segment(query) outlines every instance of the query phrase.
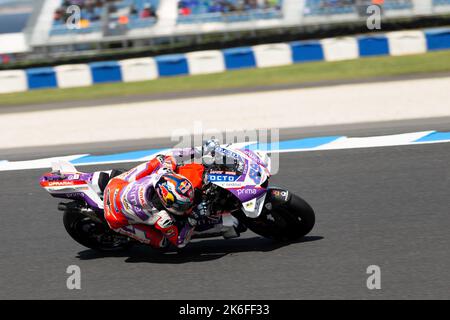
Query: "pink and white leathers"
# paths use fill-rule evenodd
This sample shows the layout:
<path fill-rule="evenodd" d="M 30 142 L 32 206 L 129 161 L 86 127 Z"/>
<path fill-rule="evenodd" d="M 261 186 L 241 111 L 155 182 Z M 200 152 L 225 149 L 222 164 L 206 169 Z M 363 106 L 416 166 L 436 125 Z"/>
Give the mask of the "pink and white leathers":
<path fill-rule="evenodd" d="M 188 243 L 194 229 L 192 225 L 186 222 L 179 229 L 174 218 L 167 211 L 160 207 L 157 209 L 152 201 L 156 197 L 155 185 L 164 173 L 177 171 L 177 167 L 175 159 L 171 156 L 165 156 L 159 155 L 148 162 L 140 165 L 112 179 L 108 184 L 104 192 L 104 208 L 105 218 L 110 227 L 114 230 L 120 233 L 157 248 L 166 246 L 168 241 L 175 246 L 179 248 L 183 247 Z M 197 172 L 201 175 L 203 171 L 202 168 L 198 168 Z"/>

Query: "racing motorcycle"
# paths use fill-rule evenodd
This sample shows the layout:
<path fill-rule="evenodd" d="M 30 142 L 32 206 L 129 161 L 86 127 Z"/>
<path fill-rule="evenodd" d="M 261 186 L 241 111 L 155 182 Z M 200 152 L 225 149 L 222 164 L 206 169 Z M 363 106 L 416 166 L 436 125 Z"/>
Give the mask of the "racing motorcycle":
<path fill-rule="evenodd" d="M 227 239 L 237 237 L 248 229 L 261 236 L 279 241 L 292 241 L 301 238 L 311 231 L 315 223 L 315 212 L 305 200 L 285 189 L 276 187 L 269 187 L 271 160 L 265 152 L 227 145 L 218 147 L 205 162 L 204 184 L 201 196 L 209 203 L 209 215 L 198 222 L 192 238 L 208 238 L 222 236 Z M 58 210 L 63 211 L 63 223 L 68 234 L 81 245 L 99 251 L 115 251 L 127 249 L 138 242 L 137 241 L 110 229 L 104 217 L 103 206 L 103 193 L 110 179 L 126 171 L 118 169 L 88 173 L 79 172 L 70 162 L 58 161 L 52 164 L 52 171 L 43 175 L 40 179 L 40 185 L 54 197 L 71 201 L 59 203 Z M 186 161 L 194 161 L 193 156 L 186 160 L 186 154 L 179 153 L 181 166 Z"/>

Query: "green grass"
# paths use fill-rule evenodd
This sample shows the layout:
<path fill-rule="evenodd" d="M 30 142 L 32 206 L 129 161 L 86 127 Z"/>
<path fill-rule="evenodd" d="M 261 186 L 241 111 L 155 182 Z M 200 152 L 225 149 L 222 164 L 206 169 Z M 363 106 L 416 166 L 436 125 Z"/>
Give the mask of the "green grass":
<path fill-rule="evenodd" d="M 186 92 L 230 88 L 249 88 L 257 86 L 288 84 L 298 84 L 317 81 L 367 79 L 375 77 L 440 72 L 450 71 L 450 50 L 419 55 L 396 57 L 379 57 L 337 62 L 317 62 L 270 68 L 238 70 L 215 74 L 166 78 L 149 81 L 129 83 L 119 83 L 101 84 L 89 87 L 64 89 L 52 89 L 38 90 L 26 92 L 0 95 L 0 105 L 17 105 L 92 99 L 112 97 L 162 93 Z"/>

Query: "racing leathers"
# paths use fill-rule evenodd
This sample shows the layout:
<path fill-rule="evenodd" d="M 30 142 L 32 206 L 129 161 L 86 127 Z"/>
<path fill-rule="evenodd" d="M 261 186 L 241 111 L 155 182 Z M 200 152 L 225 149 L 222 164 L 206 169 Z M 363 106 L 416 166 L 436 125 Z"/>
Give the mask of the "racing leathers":
<path fill-rule="evenodd" d="M 182 219 L 175 219 L 161 204 L 155 190 L 155 185 L 162 175 L 168 172 L 175 172 L 187 178 L 196 189 L 201 189 L 204 166 L 195 164 L 183 166 L 178 168 L 174 157 L 159 155 L 153 159 L 111 179 L 104 192 L 104 206 L 105 218 L 111 229 L 156 248 L 167 247 L 167 241 L 179 248 L 184 247 L 189 241 L 195 226 L 195 221 L 190 217 L 191 212 L 180 213 Z"/>

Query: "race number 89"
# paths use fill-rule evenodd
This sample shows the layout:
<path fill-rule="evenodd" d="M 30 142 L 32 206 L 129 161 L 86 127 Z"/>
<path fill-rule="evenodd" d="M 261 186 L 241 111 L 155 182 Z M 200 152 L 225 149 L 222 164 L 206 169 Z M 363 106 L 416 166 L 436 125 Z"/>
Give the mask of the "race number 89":
<path fill-rule="evenodd" d="M 255 183 L 257 185 L 261 182 L 261 178 L 260 169 L 258 165 L 256 164 L 251 164 L 250 167 L 249 176 Z"/>

